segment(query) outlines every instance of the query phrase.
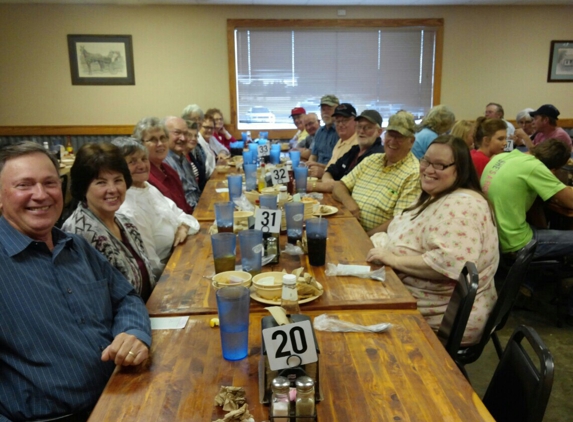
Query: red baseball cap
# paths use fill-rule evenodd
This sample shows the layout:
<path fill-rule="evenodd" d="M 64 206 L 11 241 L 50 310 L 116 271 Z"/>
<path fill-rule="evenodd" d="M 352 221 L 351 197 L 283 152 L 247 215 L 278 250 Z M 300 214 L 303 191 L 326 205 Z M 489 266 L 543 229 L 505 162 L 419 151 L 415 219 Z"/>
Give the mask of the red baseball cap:
<path fill-rule="evenodd" d="M 296 107 L 291 110 L 291 115 L 288 117 L 293 117 L 297 115 L 306 114 L 306 110 L 302 107 Z"/>

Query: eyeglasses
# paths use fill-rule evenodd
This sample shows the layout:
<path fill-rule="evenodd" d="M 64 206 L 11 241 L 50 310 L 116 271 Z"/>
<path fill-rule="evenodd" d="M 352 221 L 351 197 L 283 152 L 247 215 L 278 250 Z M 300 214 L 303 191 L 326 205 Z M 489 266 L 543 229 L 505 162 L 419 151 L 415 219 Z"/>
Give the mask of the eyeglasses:
<path fill-rule="evenodd" d="M 206 130 L 214 130 L 214 126 L 207 126 L 203 125 L 202 128 Z"/>
<path fill-rule="evenodd" d="M 187 131 L 175 130 L 168 131 L 177 137 L 181 137 L 182 136 L 187 137 L 188 132 Z"/>
<path fill-rule="evenodd" d="M 352 118 L 335 118 L 335 124 L 338 126 L 344 126 L 350 123 L 350 121 L 354 121 L 354 119 Z"/>
<path fill-rule="evenodd" d="M 432 166 L 435 170 L 440 171 L 442 171 L 456 164 L 455 163 L 455 162 L 452 163 L 447 165 L 438 163 L 432 163 L 429 161 L 424 157 L 419 161 L 420 167 L 421 169 L 425 169 L 430 166 Z"/>
<path fill-rule="evenodd" d="M 168 142 L 168 138 L 165 136 L 163 135 L 158 138 L 156 136 L 149 139 L 143 141 L 146 142 L 157 145 L 157 144 L 162 143 L 166 143 Z"/>
<path fill-rule="evenodd" d="M 225 120 L 221 117 L 219 118 L 214 118 L 214 121 L 221 121 Z"/>
<path fill-rule="evenodd" d="M 369 132 L 377 128 L 376 127 L 376 126 L 368 124 L 363 124 L 365 125 L 358 124 L 356 127 L 356 131 L 358 132 L 362 131 L 367 132 Z"/>

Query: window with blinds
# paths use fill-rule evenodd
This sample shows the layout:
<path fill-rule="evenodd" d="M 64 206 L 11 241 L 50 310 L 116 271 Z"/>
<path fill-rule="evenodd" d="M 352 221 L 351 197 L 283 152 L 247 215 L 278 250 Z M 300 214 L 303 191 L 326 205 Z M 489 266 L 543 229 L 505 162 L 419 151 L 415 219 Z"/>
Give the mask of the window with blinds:
<path fill-rule="evenodd" d="M 327 27 L 327 21 L 320 21 L 325 27 L 303 27 L 279 28 L 250 26 L 234 28 L 234 84 L 235 120 L 240 131 L 252 128 L 275 129 L 293 129 L 293 122 L 289 117 L 291 108 L 301 105 L 308 112 L 319 112 L 320 97 L 326 94 L 335 94 L 341 101 L 353 104 L 359 113 L 365 109 L 376 109 L 382 114 L 385 125 L 389 116 L 402 109 L 412 112 L 417 118 L 423 116 L 437 101 L 436 80 L 442 65 L 437 62 L 441 57 L 438 50 L 442 20 L 437 20 L 441 25 L 412 25 L 413 19 L 402 25 L 387 21 L 376 27 L 376 21 L 368 21 L 373 26 L 363 27 Z"/>

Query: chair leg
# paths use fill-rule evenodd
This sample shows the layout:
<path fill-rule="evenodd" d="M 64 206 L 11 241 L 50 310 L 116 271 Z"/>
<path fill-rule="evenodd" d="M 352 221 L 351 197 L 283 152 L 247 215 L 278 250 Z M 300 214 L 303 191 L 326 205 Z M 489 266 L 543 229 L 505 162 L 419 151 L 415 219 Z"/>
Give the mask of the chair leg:
<path fill-rule="evenodd" d="M 494 331 L 491 335 L 491 338 L 493 343 L 499 359 L 501 359 L 501 357 L 503 353 L 503 348 L 497 335 Z"/>
<path fill-rule="evenodd" d="M 462 364 L 456 361 L 457 362 L 455 362 L 459 369 L 471 385 L 471 382 L 469 378 L 469 376 L 465 368 L 465 365 Z"/>

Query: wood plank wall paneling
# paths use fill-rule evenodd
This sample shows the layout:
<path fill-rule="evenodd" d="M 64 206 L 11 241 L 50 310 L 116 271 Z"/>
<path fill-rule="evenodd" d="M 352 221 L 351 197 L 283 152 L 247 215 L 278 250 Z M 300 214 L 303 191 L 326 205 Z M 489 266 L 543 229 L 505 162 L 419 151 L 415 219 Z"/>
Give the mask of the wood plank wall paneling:
<path fill-rule="evenodd" d="M 111 125 L 107 126 L 0 126 L 0 136 L 64 136 L 69 135 L 73 136 L 78 135 L 130 135 L 133 131 L 133 125 Z M 291 139 L 297 130 L 292 130 L 279 130 L 269 131 L 269 139 Z M 559 126 L 570 129 L 573 128 L 573 117 L 566 119 L 558 119 Z M 241 133 L 230 125 L 225 126 L 237 139 L 241 139 Z M 515 120 L 507 120 L 517 127 Z"/>

